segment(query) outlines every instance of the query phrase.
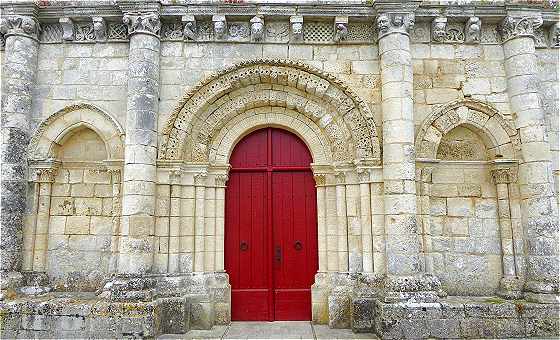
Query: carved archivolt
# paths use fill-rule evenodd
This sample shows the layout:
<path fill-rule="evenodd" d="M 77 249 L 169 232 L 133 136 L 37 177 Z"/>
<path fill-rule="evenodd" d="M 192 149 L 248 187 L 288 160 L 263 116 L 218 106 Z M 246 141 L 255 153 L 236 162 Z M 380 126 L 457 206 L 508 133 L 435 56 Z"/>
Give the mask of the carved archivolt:
<path fill-rule="evenodd" d="M 159 152 L 159 159 L 182 160 L 197 162 L 207 162 L 209 154 L 209 143 L 229 121 L 238 115 L 251 109 L 269 107 L 286 108 L 299 113 L 321 128 L 323 134 L 328 138 L 334 161 L 346 161 L 360 159 L 380 159 L 379 141 L 372 114 L 364 102 L 341 81 L 329 74 L 300 62 L 284 60 L 270 60 L 264 59 L 242 62 L 208 78 L 184 95 L 173 112 L 164 130 Z"/>
<path fill-rule="evenodd" d="M 481 132 L 480 135 L 488 148 L 494 155 L 500 155 L 504 158 L 512 159 L 516 158 L 516 151 L 519 150 L 519 137 L 517 131 L 495 108 L 488 104 L 472 99 L 464 99 L 451 102 L 438 108 L 424 120 L 419 130 L 416 140 L 416 149 L 417 157 L 424 158 L 435 159 L 437 154 L 438 147 L 443 136 L 456 127 L 463 125 L 476 128 L 475 130 Z"/>
<path fill-rule="evenodd" d="M 31 160 L 45 160 L 51 158 L 56 158 L 54 146 L 59 145 L 64 137 L 73 131 L 82 127 L 86 127 L 91 129 L 96 132 L 105 144 L 108 157 L 113 160 L 123 159 L 123 145 L 124 131 L 117 121 L 107 113 L 93 105 L 84 103 L 78 103 L 66 107 L 56 112 L 41 122 L 32 137 L 28 149 L 28 158 Z"/>
<path fill-rule="evenodd" d="M 307 118 L 302 116 L 300 113 L 293 110 L 276 107 L 251 109 L 235 117 L 225 125 L 211 142 L 210 147 L 209 161 L 213 164 L 227 164 L 230 155 L 237 142 L 247 134 L 263 126 L 272 126 L 284 128 L 293 132 L 305 141 L 312 155 L 314 164 L 328 164 L 332 162 L 332 155 L 330 152 L 330 143 L 321 131 L 320 127 Z"/>

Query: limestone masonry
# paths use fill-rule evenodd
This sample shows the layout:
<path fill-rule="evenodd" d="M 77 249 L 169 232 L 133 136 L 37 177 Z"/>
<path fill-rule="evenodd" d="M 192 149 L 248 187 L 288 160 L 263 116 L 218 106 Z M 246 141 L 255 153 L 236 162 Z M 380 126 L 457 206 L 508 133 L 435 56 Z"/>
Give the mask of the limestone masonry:
<path fill-rule="evenodd" d="M 291 131 L 304 141 L 312 155 L 317 207 L 318 269 L 311 292 L 312 322 L 360 332 L 372 332 L 383 338 L 448 338 L 555 337 L 560 335 L 558 190 L 559 184 L 559 84 L 560 12 L 557 1 L 305 0 L 14 1 L 1 1 L 0 44 L 2 95 L 1 117 L 0 338 L 152 337 L 227 324 L 231 321 L 231 286 L 225 266 L 225 202 L 231 153 L 237 142 L 251 131 L 270 126 Z"/>

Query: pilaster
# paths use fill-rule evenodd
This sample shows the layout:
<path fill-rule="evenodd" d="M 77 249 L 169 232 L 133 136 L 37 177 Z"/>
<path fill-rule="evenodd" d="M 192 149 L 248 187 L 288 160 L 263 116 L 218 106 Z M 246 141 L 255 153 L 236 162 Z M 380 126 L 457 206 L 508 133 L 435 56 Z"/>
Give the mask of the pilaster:
<path fill-rule="evenodd" d="M 522 225 L 526 239 L 527 263 L 527 271 L 525 289 L 527 299 L 536 302 L 558 302 L 559 278 L 558 244 L 559 238 L 558 213 L 552 181 L 550 148 L 542 105 L 540 101 L 537 87 L 539 82 L 536 74 L 537 62 L 535 51 L 535 30 L 543 24 L 539 13 L 532 12 L 510 11 L 505 19 L 501 22 L 500 29 L 502 36 L 508 92 L 512 112 L 516 112 L 515 123 L 520 135 L 522 160 L 519 165 L 519 182 L 521 197 Z"/>
<path fill-rule="evenodd" d="M 160 29 L 159 10 L 151 8 L 137 8 L 133 6 L 124 8 L 123 22 L 127 25 L 130 38 L 128 77 L 127 110 L 125 149 L 125 158 L 123 182 L 122 239 L 120 245 L 119 273 L 142 274 L 150 271 L 152 266 L 154 246 L 156 171 L 157 145 L 157 122 L 159 83 Z"/>
<path fill-rule="evenodd" d="M 20 271 L 22 266 L 22 259 L 24 216 L 26 208 L 27 173 L 28 169 L 26 156 L 26 151 L 30 138 L 30 118 L 32 110 L 32 98 L 37 69 L 39 23 L 36 18 L 36 9 L 34 5 L 13 7 L 9 12 L 5 10 L 0 20 L 0 33 L 4 35 L 5 43 L 4 62 L 2 72 L 2 113 L 1 117 L 2 135 L 1 158 L 1 180 L 0 195 L 1 199 L 0 242 L 0 272 Z"/>

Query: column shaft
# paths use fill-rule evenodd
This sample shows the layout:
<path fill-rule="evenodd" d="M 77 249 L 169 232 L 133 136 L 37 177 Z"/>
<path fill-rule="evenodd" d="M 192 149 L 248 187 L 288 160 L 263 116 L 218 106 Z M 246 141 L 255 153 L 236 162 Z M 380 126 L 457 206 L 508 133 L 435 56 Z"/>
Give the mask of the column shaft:
<path fill-rule="evenodd" d="M 558 251 L 559 232 L 558 221 L 558 209 L 554 195 L 551 165 L 551 157 L 543 110 L 538 94 L 537 61 L 533 31 L 542 24 L 542 19 L 535 17 L 520 17 L 508 16 L 502 23 L 503 45 L 508 92 L 512 112 L 516 113 L 515 123 L 520 135 L 522 160 L 519 165 L 519 180 L 522 218 L 526 247 L 526 289 L 529 293 L 526 297 L 540 302 L 557 301 L 554 297 L 545 297 L 545 294 L 558 294 L 559 277 L 560 273 Z M 529 30 L 518 31 L 521 26 Z"/>
<path fill-rule="evenodd" d="M 409 36 L 400 30 L 391 30 L 379 38 L 379 48 L 381 67 L 383 126 L 383 166 L 385 221 L 387 262 L 387 274 L 392 275 L 410 275 L 420 273 L 421 267 L 420 244 L 417 231 L 415 174 L 413 104 L 412 67 Z"/>
<path fill-rule="evenodd" d="M 130 43 L 128 73 L 127 111 L 123 186 L 122 237 L 120 245 L 119 272 L 124 273 L 139 274 L 151 271 L 153 261 L 155 222 L 156 169 L 157 147 L 157 115 L 158 109 L 160 44 L 159 33 L 159 19 L 156 13 L 138 13 L 130 14 L 126 13 L 122 21 L 129 25 Z"/>
<path fill-rule="evenodd" d="M 5 42 L 4 63 L 2 71 L 1 125 L 2 129 L 1 163 L 0 206 L 1 210 L 0 219 L 0 271 L 21 271 L 22 262 L 24 216 L 26 208 L 27 173 L 27 160 L 24 156 L 30 140 L 30 118 L 32 110 L 32 98 L 37 68 L 38 43 L 37 36 L 39 25 L 33 17 L 16 15 L 4 15 L 1 19 L 0 29 L 5 36 Z"/>

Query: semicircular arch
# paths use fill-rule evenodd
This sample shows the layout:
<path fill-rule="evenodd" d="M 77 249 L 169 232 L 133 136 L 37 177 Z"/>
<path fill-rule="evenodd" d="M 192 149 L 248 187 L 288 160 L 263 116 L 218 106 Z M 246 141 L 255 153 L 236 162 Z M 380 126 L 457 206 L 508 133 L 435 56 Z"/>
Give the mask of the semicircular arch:
<path fill-rule="evenodd" d="M 74 132 L 83 128 L 87 128 L 92 130 L 99 135 L 105 145 L 108 158 L 114 160 L 123 159 L 124 155 L 123 144 L 124 130 L 114 117 L 97 107 L 91 104 L 83 103 L 78 103 L 67 106 L 51 115 L 42 121 L 38 126 L 30 141 L 28 148 L 28 158 L 32 160 L 45 160 L 51 158 L 56 158 L 56 154 L 55 146 L 59 145 L 70 135 Z"/>
<path fill-rule="evenodd" d="M 476 131 L 487 147 L 491 155 L 511 159 L 517 158 L 519 147 L 519 137 L 516 130 L 511 123 L 507 121 L 499 111 L 489 104 L 474 99 L 466 98 L 459 100 L 453 101 L 437 108 L 425 119 L 420 127 L 416 140 L 416 152 L 418 158 L 436 159 L 438 148 L 443 137 L 456 127 L 460 126 L 464 126 Z"/>
<path fill-rule="evenodd" d="M 261 59 L 242 62 L 209 77 L 192 90 L 186 93 L 172 113 L 163 134 L 158 156 L 161 159 L 206 162 L 209 156 L 209 142 L 233 117 L 254 108 L 269 106 L 295 110 L 314 122 L 328 137 L 333 147 L 343 144 L 345 148 L 343 153 L 341 148 L 332 151 L 334 160 L 380 159 L 380 149 L 379 140 L 372 114 L 366 104 L 341 81 L 331 75 L 300 62 L 285 60 L 274 60 Z"/>

